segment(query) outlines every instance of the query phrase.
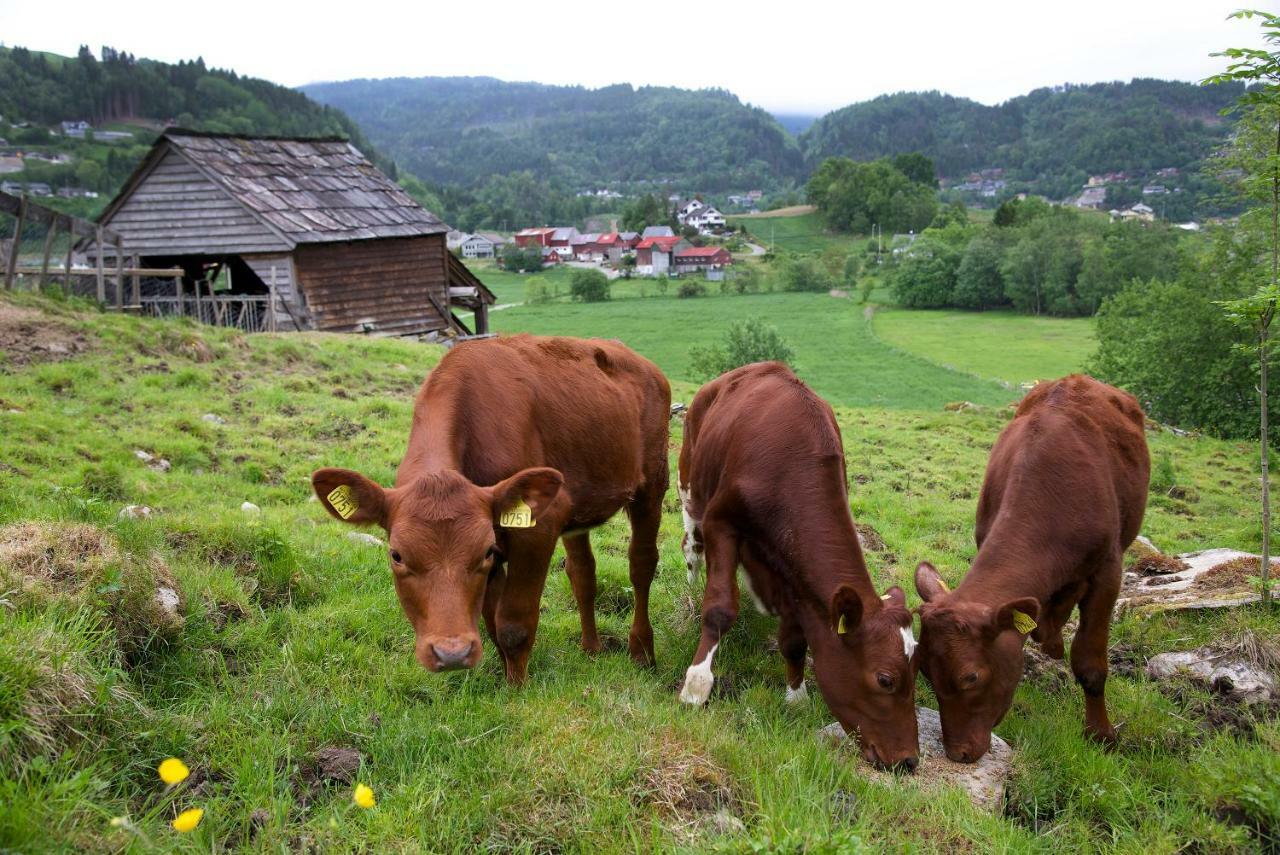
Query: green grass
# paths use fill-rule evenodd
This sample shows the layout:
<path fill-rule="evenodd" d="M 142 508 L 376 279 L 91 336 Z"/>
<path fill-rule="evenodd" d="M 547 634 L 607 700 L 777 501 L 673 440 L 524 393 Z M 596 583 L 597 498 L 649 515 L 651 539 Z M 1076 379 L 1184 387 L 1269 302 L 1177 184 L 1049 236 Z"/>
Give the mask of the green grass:
<path fill-rule="evenodd" d="M 752 237 L 753 241 L 768 248 L 771 244 L 779 249 L 795 252 L 823 252 L 833 247 L 848 252 L 860 252 L 865 246 L 867 236 L 839 234 L 828 230 L 817 213 L 804 213 L 796 215 L 771 217 L 766 216 L 730 217 L 726 219 L 734 225 L 745 227 Z"/>
<path fill-rule="evenodd" d="M 1081 370 L 1096 346 L 1092 319 L 1037 317 L 1006 311 L 970 312 L 947 310 L 930 311 L 897 309 L 877 311 L 872 322 L 875 335 L 886 344 L 944 367 L 985 379 L 996 380 L 1012 385 L 1058 377 Z"/>
<path fill-rule="evenodd" d="M 87 312 L 24 296 L 0 298 L 0 314 L 17 302 L 44 315 L 23 321 L 39 336 L 61 329 L 83 333 L 89 350 L 68 361 L 20 363 L 21 353 L 0 357 L 0 527 L 31 520 L 60 531 L 77 522 L 116 540 L 120 557 L 98 563 L 86 588 L 46 596 L 0 584 L 0 848 L 21 851 L 606 851 L 1064 851 L 1254 851 L 1260 842 L 1216 817 L 1229 806 L 1270 830 L 1280 822 L 1280 725 L 1262 721 L 1249 736 L 1210 726 L 1200 711 L 1201 693 L 1167 696 L 1140 676 L 1118 676 L 1108 684 L 1114 719 L 1128 721 L 1119 749 L 1109 754 L 1082 740 L 1080 691 L 1048 681 L 1025 682 L 1000 732 L 1018 750 L 1005 813 L 979 812 L 957 793 L 919 791 L 914 781 L 877 782 L 812 737 L 831 718 L 817 698 L 797 708 L 784 705 L 781 660 L 767 646 L 776 624 L 746 609 L 716 657 L 729 691 L 702 710 L 681 707 L 673 690 L 697 644 L 696 592 L 685 583 L 675 494 L 668 497 L 653 601 L 658 667 L 638 670 L 621 650 L 591 658 L 579 651 L 572 594 L 564 574 L 552 569 L 527 687 L 507 688 L 491 648 L 477 671 L 432 676 L 412 660 L 413 636 L 396 603 L 383 549 L 354 542 L 309 499 L 308 473 L 322 465 L 351 466 L 388 483 L 403 451 L 415 388 L 442 353 L 429 345 L 347 336 L 255 335 Z M 647 354 L 677 369 L 691 338 L 704 339 L 732 317 L 759 312 L 789 331 L 811 377 L 848 398 L 839 405 L 856 517 L 879 530 L 888 548 L 867 555 L 877 585 L 906 584 L 915 561 L 928 557 L 954 584 L 973 554 L 972 520 L 986 454 L 1008 416 L 1002 405 L 949 414 L 934 404 L 990 388 L 994 405 L 1008 398 L 999 387 L 902 355 L 871 338 L 858 311 L 828 298 L 767 294 L 758 298 L 620 300 L 603 306 L 552 305 L 497 313 L 522 325 L 628 337 Z M 1149 439 L 1194 495 L 1153 498 L 1144 531 L 1168 551 L 1223 545 L 1258 548 L 1251 445 L 1159 433 Z M 1275 641 L 1280 621 L 1251 609 L 1227 613 L 1118 620 L 1112 645 L 1141 658 L 1250 630 Z M 115 616 L 131 604 L 113 581 L 120 567 L 167 567 L 182 594 L 182 631 L 124 651 Z M 625 521 L 617 518 L 592 534 L 599 563 L 601 632 L 624 645 L 629 617 Z M 358 749 L 379 805 L 368 812 L 353 807 L 347 783 L 313 783 L 314 752 L 329 745 Z M 195 774 L 176 794 L 166 794 L 154 766 L 171 754 L 185 758 Z M 181 838 L 166 826 L 176 808 L 204 807 L 199 829 Z M 117 520 L 117 510 L 141 502 L 158 512 L 149 520 Z M 172 461 L 168 473 L 150 469 L 133 455 L 138 448 Z M 246 499 L 263 508 L 258 517 L 239 511 Z M 137 833 L 109 824 L 128 815 Z"/>

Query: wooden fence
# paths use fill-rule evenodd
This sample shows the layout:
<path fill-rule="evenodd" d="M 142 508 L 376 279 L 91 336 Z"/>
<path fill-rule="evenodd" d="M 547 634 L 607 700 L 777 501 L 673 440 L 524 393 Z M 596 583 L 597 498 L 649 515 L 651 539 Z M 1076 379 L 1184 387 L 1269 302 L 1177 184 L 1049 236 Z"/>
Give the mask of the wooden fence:
<path fill-rule="evenodd" d="M 24 227 L 30 222 L 44 224 L 46 228 L 41 264 L 38 268 L 40 289 L 47 285 L 50 276 L 53 246 L 59 230 L 67 232 L 68 244 L 61 268 L 64 281 L 69 281 L 73 274 L 95 276 L 97 296 L 100 302 L 107 303 L 106 274 L 103 249 L 108 245 L 116 246 L 116 266 L 113 272 L 117 293 L 122 295 L 124 279 L 124 254 L 120 235 L 98 224 L 52 210 L 32 201 L 26 196 L 17 197 L 0 191 L 0 213 L 12 214 L 16 219 L 15 229 L 4 264 L 3 287 L 7 290 L 12 288 L 19 269 L 18 261 Z M 96 268 L 91 271 L 72 270 L 73 254 L 78 237 L 91 238 L 98 251 Z"/>

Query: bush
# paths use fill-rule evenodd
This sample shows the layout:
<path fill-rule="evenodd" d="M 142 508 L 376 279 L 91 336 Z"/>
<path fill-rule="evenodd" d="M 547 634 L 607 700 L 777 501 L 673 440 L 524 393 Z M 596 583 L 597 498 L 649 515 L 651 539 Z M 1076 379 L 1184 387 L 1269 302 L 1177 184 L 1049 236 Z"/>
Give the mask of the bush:
<path fill-rule="evenodd" d="M 505 270 L 517 272 L 536 272 L 541 270 L 543 266 L 541 248 L 537 246 L 521 247 L 512 243 L 504 246 L 502 253 L 502 265 Z"/>
<path fill-rule="evenodd" d="M 545 281 L 540 277 L 532 277 L 525 284 L 525 292 L 524 302 L 527 304 L 540 304 L 549 302 L 552 298 L 552 293 L 549 289 Z"/>
<path fill-rule="evenodd" d="M 677 292 L 678 298 L 688 298 L 705 296 L 707 292 L 706 286 L 703 280 L 686 279 L 680 282 Z"/>
<path fill-rule="evenodd" d="M 570 295 L 573 300 L 584 302 L 602 302 L 610 299 L 610 284 L 606 275 L 600 271 L 591 269 L 575 269 L 570 278 Z"/>
<path fill-rule="evenodd" d="M 794 259 L 788 262 L 783 269 L 782 276 L 785 290 L 800 292 L 827 292 L 833 287 L 833 280 L 821 263 L 808 256 Z"/>
<path fill-rule="evenodd" d="M 707 347 L 696 346 L 690 350 L 692 375 L 701 380 L 708 380 L 741 366 L 764 361 L 779 361 L 791 366 L 794 358 L 794 353 L 781 337 L 775 327 L 766 324 L 758 318 L 753 318 L 731 324 L 726 334 L 724 345 L 714 345 Z"/>
<path fill-rule="evenodd" d="M 921 235 L 905 253 L 893 271 L 891 283 L 895 296 L 902 305 L 912 308 L 930 308 L 951 305 L 956 284 L 957 274 L 961 261 L 960 252 L 943 240 Z"/>

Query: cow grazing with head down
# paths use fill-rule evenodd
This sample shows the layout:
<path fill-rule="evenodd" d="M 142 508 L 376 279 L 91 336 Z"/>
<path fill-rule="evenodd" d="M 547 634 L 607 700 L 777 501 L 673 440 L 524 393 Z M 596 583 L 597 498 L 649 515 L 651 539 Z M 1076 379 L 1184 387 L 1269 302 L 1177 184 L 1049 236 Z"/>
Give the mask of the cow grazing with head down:
<path fill-rule="evenodd" d="M 787 700 L 803 699 L 806 648 L 812 648 L 817 685 L 832 712 L 848 732 L 858 734 L 864 756 L 878 766 L 914 770 L 919 752 L 915 712 L 912 619 L 900 587 L 878 597 L 865 565 L 850 512 L 841 436 L 831 408 L 780 363 L 760 363 L 733 370 L 701 388 L 688 411 L 679 463 L 679 487 L 686 522 L 685 551 L 692 579 L 705 556 L 706 575 L 700 642 L 681 691 L 681 701 L 702 705 L 713 687 L 712 663 L 719 643 L 736 618 L 739 604 L 737 569 L 743 566 L 746 584 L 759 609 L 780 617 L 779 647 L 786 664 Z"/>
<path fill-rule="evenodd" d="M 654 663 L 653 635 L 648 613 L 649 592 L 658 557 L 657 542 L 662 500 L 669 481 L 667 452 L 670 393 L 666 379 L 655 365 L 617 342 L 521 335 L 459 344 L 447 353 L 425 381 L 417 398 L 408 447 L 391 489 L 346 469 L 321 469 L 313 474 L 314 490 L 330 514 L 349 523 L 381 525 L 387 532 L 396 593 L 416 635 L 416 659 L 430 671 L 475 667 L 483 655 L 477 625 L 480 614 L 503 660 L 509 682 L 523 683 L 538 622 L 540 601 L 556 539 L 563 538 L 568 574 L 580 613 L 583 649 L 593 653 L 601 648 L 594 617 L 596 578 L 588 531 L 625 509 L 631 524 L 630 571 L 635 603 L 629 646 L 634 661 Z"/>
<path fill-rule="evenodd" d="M 1081 374 L 1039 384 L 1026 396 L 992 450 L 978 505 L 976 533 L 978 552 L 966 577 L 950 592 L 933 566 L 923 562 L 916 569 L 916 587 L 925 602 L 921 608 L 920 666 L 938 696 L 946 754 L 955 762 L 976 762 L 990 747 L 991 731 L 1006 715 L 1023 670 L 1023 641 L 1030 635 L 1052 658 L 1063 658 L 1062 627 L 1078 603 L 1081 617 L 1071 650 L 1071 668 L 1085 695 L 1086 733 L 1109 744 L 1116 738 L 1105 708 L 1109 624 L 1122 577 L 1122 554 L 1139 532 L 1145 509 L 1150 468 L 1142 412 L 1133 396 Z"/>

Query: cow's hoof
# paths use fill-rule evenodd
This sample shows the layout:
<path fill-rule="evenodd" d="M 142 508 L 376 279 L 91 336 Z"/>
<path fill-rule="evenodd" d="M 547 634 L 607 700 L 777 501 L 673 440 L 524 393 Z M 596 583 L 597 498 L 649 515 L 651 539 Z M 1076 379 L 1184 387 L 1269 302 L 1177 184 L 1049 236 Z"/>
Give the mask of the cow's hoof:
<path fill-rule="evenodd" d="M 705 704 L 709 697 L 714 683 L 714 677 L 707 668 L 699 670 L 697 666 L 692 666 L 687 671 L 685 680 L 680 693 L 680 700 L 685 703 L 697 706 Z"/>
<path fill-rule="evenodd" d="M 787 704 L 799 704 L 805 702 L 808 698 L 806 684 L 802 681 L 800 686 L 797 688 L 786 687 L 785 700 Z"/>

